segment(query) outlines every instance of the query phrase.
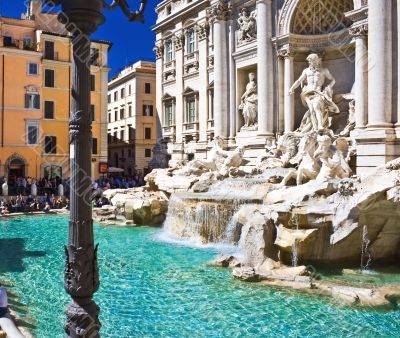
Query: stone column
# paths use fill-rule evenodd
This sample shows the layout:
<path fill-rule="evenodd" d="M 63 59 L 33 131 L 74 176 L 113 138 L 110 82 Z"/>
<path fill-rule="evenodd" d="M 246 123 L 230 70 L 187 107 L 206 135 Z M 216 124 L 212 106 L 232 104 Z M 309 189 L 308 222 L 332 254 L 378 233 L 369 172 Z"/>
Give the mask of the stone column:
<path fill-rule="evenodd" d="M 214 113 L 214 126 L 215 136 L 219 136 L 226 139 L 228 138 L 228 100 L 229 96 L 228 91 L 228 66 L 227 51 L 228 47 L 227 42 L 227 38 L 226 21 L 230 13 L 230 9 L 227 4 L 219 0 L 208 9 L 208 13 L 213 23 L 214 39 Z"/>
<path fill-rule="evenodd" d="M 156 108 L 159 119 L 160 119 L 161 129 L 159 132 L 161 135 L 162 131 L 162 128 L 165 124 L 165 118 L 163 108 L 162 95 L 163 95 L 162 91 L 163 77 L 163 70 L 164 64 L 163 66 L 164 48 L 163 41 L 161 40 L 156 43 L 156 44 L 153 50 L 156 56 Z"/>
<path fill-rule="evenodd" d="M 365 128 L 368 121 L 368 103 L 367 99 L 368 87 L 368 57 L 367 42 L 368 24 L 363 24 L 350 28 L 350 34 L 354 36 L 355 40 L 355 107 L 356 129 Z"/>
<path fill-rule="evenodd" d="M 295 119 L 294 100 L 294 96 L 289 94 L 290 89 L 294 82 L 294 65 L 293 56 L 288 48 L 282 51 L 281 54 L 284 58 L 284 118 L 284 133 L 290 132 L 294 130 Z"/>
<path fill-rule="evenodd" d="M 208 117 L 206 113 L 208 110 L 208 94 L 209 76 L 207 66 L 208 68 L 208 43 L 209 25 L 207 21 L 198 24 L 196 28 L 197 35 L 198 41 L 198 52 L 199 74 L 199 104 L 198 108 L 199 132 L 199 142 L 207 143 L 207 137 Z"/>
<path fill-rule="evenodd" d="M 398 71 L 397 98 L 397 122 L 396 126 L 399 131 L 400 129 L 400 63 L 398 60 Z M 397 4 L 397 29 L 398 39 L 397 43 L 398 51 L 397 50 L 398 59 L 399 61 L 400 55 L 400 4 L 398 1 Z M 398 131 L 398 137 L 400 137 L 400 133 Z"/>
<path fill-rule="evenodd" d="M 174 44 L 175 70 L 175 75 L 176 83 L 175 81 L 176 99 L 175 113 L 176 137 L 176 143 L 183 143 L 184 141 L 183 130 L 184 132 L 184 117 L 185 111 L 183 95 L 184 88 L 183 87 L 183 55 L 184 39 L 184 35 L 182 31 L 176 33 L 173 40 Z M 181 148 L 180 151 L 184 151 Z"/>
<path fill-rule="evenodd" d="M 235 50 L 235 24 L 231 17 L 228 22 L 229 24 L 229 53 L 228 57 L 229 61 L 229 91 L 230 93 L 229 97 L 230 101 L 229 102 L 230 106 L 229 113 L 229 139 L 233 142 L 235 141 L 236 131 L 237 118 L 236 99 L 236 88 L 235 77 L 236 79 L 235 72 L 235 62 L 232 56 Z"/>
<path fill-rule="evenodd" d="M 279 55 L 277 59 L 278 63 L 278 116 L 278 133 L 283 133 L 284 131 L 284 59 L 283 57 Z"/>
<path fill-rule="evenodd" d="M 392 33 L 391 20 L 392 10 L 392 0 L 380 0 L 378 1 L 369 1 L 369 14 L 368 21 L 369 29 L 368 40 L 369 62 L 368 103 L 368 128 L 388 128 L 392 127 L 391 119 L 392 113 Z"/>
<path fill-rule="evenodd" d="M 273 77 L 273 47 L 271 39 L 272 37 L 272 11 L 271 0 L 257 0 L 256 6 L 257 10 L 257 43 L 258 67 L 257 71 L 258 87 L 258 131 L 260 136 L 273 136 L 273 126 L 274 118 L 273 114 L 274 100 Z"/>

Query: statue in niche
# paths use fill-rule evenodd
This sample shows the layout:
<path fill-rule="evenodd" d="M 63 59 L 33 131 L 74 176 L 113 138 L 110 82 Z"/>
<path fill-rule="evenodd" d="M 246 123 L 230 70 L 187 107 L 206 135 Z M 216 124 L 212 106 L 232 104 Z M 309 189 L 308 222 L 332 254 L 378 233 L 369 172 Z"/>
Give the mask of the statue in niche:
<path fill-rule="evenodd" d="M 239 106 L 239 111 L 241 111 L 244 118 L 245 125 L 241 128 L 244 130 L 257 130 L 258 105 L 257 85 L 255 79 L 255 73 L 249 73 L 249 81 L 247 85 L 246 84 L 246 89 L 245 93 L 241 96 L 241 102 Z"/>
<path fill-rule="evenodd" d="M 237 21 L 239 26 L 238 37 L 238 43 L 239 45 L 254 40 L 256 37 L 256 29 L 257 25 L 255 17 L 255 13 L 249 14 L 248 10 L 244 8 L 242 8 L 240 12 L 239 17 Z"/>
<path fill-rule="evenodd" d="M 288 94 L 293 95 L 295 90 L 300 86 L 302 87 L 301 99 L 304 106 L 309 107 L 303 118 L 300 126 L 297 131 L 303 134 L 312 131 L 317 131 L 330 128 L 331 122 L 330 115 L 340 113 L 338 106 L 333 102 L 332 97 L 333 93 L 332 89 L 336 82 L 335 79 L 327 69 L 321 66 L 321 60 L 317 54 L 311 54 L 306 58 L 310 65 L 302 73 L 299 79 L 295 81 Z M 326 80 L 331 81 L 324 89 L 323 87 Z"/>

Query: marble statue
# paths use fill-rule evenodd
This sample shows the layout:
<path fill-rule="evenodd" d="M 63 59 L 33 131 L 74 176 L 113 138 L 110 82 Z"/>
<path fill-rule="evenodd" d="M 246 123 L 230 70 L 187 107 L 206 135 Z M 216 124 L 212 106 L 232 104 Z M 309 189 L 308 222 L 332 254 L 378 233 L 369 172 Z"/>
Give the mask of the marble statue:
<path fill-rule="evenodd" d="M 321 168 L 316 179 L 319 180 L 324 180 L 340 178 L 341 179 L 349 177 L 351 173 L 351 169 L 348 164 L 342 150 L 337 146 L 333 145 L 331 137 L 327 135 L 323 135 L 318 137 L 318 147 L 313 156 L 320 160 L 321 164 Z M 339 144 L 344 144 L 346 140 L 340 139 L 344 142 L 339 142 Z"/>
<path fill-rule="evenodd" d="M 330 115 L 340 113 L 339 109 L 332 99 L 333 90 L 332 89 L 336 82 L 335 79 L 327 69 L 321 66 L 321 60 L 317 54 L 311 54 L 306 58 L 310 65 L 302 73 L 299 79 L 295 81 L 288 94 L 293 95 L 295 90 L 300 86 L 302 87 L 301 99 L 303 104 L 309 109 L 304 116 L 298 131 L 302 133 L 308 132 L 312 130 L 316 131 L 329 128 L 331 123 L 330 120 Z M 325 80 L 329 80 L 331 82 L 324 88 Z"/>
<path fill-rule="evenodd" d="M 205 172 L 212 171 L 216 171 L 220 169 L 229 153 L 229 152 L 222 149 L 223 143 L 223 139 L 217 136 L 214 140 L 214 145 L 210 151 L 210 155 L 208 159 L 195 159 L 189 162 L 187 165 L 175 172 L 175 175 L 182 176 L 198 175 Z"/>
<path fill-rule="evenodd" d="M 292 169 L 284 178 L 281 185 L 287 185 L 290 179 L 295 178 L 296 180 L 296 184 L 299 185 L 303 184 L 303 179 L 313 180 L 311 179 L 316 179 L 320 171 L 321 166 L 319 161 L 315 154 L 318 143 L 317 142 L 317 138 L 315 132 L 309 133 L 302 138 L 299 145 L 299 151 L 293 160 L 296 161 L 296 157 L 300 163 L 297 169 Z"/>
<path fill-rule="evenodd" d="M 255 73 L 249 73 L 249 81 L 246 86 L 246 90 L 241 98 L 241 102 L 239 106 L 239 111 L 241 111 L 244 118 L 245 123 L 243 129 L 252 130 L 257 130 L 258 103 L 257 86 L 255 79 Z"/>
<path fill-rule="evenodd" d="M 353 100 L 349 102 L 349 109 L 348 122 L 344 129 L 339 133 L 339 136 L 344 137 L 350 136 L 350 132 L 353 130 L 354 130 L 356 122 L 355 119 L 355 100 Z"/>
<path fill-rule="evenodd" d="M 226 158 L 220 170 L 219 171 L 220 175 L 221 175 L 225 177 L 229 175 L 231 170 L 234 169 L 238 168 L 241 164 L 242 163 L 243 157 L 245 151 L 245 147 L 243 146 L 238 146 L 234 151 L 229 153 L 229 154 Z"/>
<path fill-rule="evenodd" d="M 238 44 L 242 44 L 253 40 L 256 38 L 256 31 L 257 25 L 255 17 L 255 13 L 250 15 L 247 9 L 243 8 L 240 12 L 239 17 L 237 21 L 239 26 L 238 37 Z"/>

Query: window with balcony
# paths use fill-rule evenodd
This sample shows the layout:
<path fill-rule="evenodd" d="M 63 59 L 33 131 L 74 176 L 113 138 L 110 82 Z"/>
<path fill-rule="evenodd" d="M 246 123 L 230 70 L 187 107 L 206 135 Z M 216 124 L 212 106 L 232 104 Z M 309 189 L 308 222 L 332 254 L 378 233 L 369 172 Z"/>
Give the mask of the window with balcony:
<path fill-rule="evenodd" d="M 44 118 L 47 119 L 54 119 L 54 102 L 52 101 L 44 101 Z"/>
<path fill-rule="evenodd" d="M 193 29 L 192 29 L 188 31 L 186 35 L 186 39 L 187 43 L 186 48 L 187 54 L 191 54 L 195 52 L 195 43 L 196 45 L 195 37 L 195 33 Z"/>
<path fill-rule="evenodd" d="M 50 60 L 54 60 L 55 58 L 55 43 L 52 41 L 45 41 L 44 46 L 44 58 Z"/>
<path fill-rule="evenodd" d="M 173 45 L 172 40 L 168 40 L 165 45 L 165 53 L 166 57 L 165 61 L 168 63 L 173 61 Z"/>
<path fill-rule="evenodd" d="M 51 69 L 45 69 L 45 87 L 54 88 L 55 86 L 55 71 Z"/>

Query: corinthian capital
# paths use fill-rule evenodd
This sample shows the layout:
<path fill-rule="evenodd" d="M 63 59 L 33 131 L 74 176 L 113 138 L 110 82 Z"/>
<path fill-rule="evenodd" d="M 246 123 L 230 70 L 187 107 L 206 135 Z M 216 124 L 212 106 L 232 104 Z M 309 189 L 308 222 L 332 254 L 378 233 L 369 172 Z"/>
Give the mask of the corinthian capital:
<path fill-rule="evenodd" d="M 209 29 L 209 25 L 207 21 L 201 23 L 196 26 L 196 31 L 198 35 L 198 39 L 201 40 L 203 40 L 207 38 L 208 37 Z"/>
<path fill-rule="evenodd" d="M 207 9 L 207 13 L 212 21 L 219 20 L 227 20 L 232 12 L 232 8 L 231 4 L 227 4 L 226 2 L 220 0 L 218 2 Z"/>
<path fill-rule="evenodd" d="M 368 35 L 368 24 L 363 24 L 361 25 L 353 26 L 349 29 L 349 33 L 351 36 L 358 37 L 364 36 Z"/>
<path fill-rule="evenodd" d="M 177 33 L 174 38 L 175 49 L 178 50 L 182 49 L 184 45 L 184 43 L 185 37 L 183 33 Z"/>
<path fill-rule="evenodd" d="M 156 45 L 153 49 L 154 53 L 156 54 L 156 58 L 159 59 L 163 57 L 164 51 L 164 46 L 161 44 Z"/>

